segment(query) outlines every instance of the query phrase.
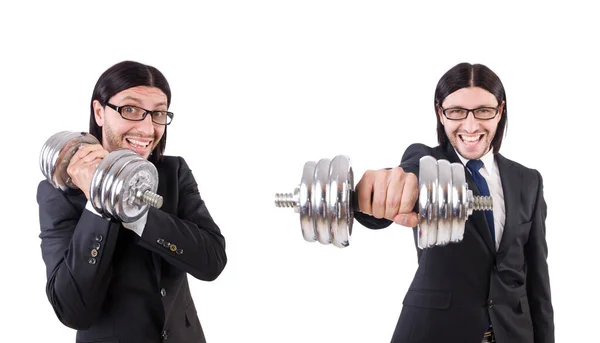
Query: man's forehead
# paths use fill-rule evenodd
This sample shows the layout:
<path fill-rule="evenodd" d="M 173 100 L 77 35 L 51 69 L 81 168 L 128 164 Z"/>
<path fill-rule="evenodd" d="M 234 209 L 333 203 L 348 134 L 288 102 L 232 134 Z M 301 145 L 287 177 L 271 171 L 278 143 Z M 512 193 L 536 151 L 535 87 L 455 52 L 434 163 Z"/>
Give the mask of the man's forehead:
<path fill-rule="evenodd" d="M 460 89 L 446 97 L 443 102 L 443 107 L 468 107 L 472 108 L 486 106 L 490 106 L 494 107 L 498 105 L 497 100 L 494 95 L 487 91 L 480 88 L 466 88 Z"/>
<path fill-rule="evenodd" d="M 154 87 L 134 87 L 125 90 L 115 95 L 115 98 L 122 101 L 127 100 L 133 101 L 139 103 L 151 103 L 154 105 L 167 105 L 167 98 L 165 94 L 159 89 Z"/>

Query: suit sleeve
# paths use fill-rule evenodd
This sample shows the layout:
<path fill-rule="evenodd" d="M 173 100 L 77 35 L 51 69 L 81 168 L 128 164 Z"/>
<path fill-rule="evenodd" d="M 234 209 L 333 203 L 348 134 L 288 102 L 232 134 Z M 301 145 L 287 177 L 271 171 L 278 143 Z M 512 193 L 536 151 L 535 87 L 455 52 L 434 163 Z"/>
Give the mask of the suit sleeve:
<path fill-rule="evenodd" d="M 406 172 L 415 174 L 418 179 L 419 173 L 419 159 L 424 156 L 430 154 L 430 148 L 422 144 L 411 144 L 402 156 L 400 167 Z M 383 218 L 379 219 L 367 214 L 359 212 L 354 214 L 357 221 L 364 226 L 370 229 L 382 229 L 389 226 L 394 222 Z"/>
<path fill-rule="evenodd" d="M 46 181 L 42 181 L 38 186 L 37 197 L 41 230 L 40 234 L 42 255 L 46 268 L 47 279 L 46 290 L 47 296 L 59 320 L 65 325 L 74 329 L 85 329 L 90 327 L 99 313 L 112 277 L 111 260 L 118 236 L 119 224 L 103 218 L 87 210 L 78 209 L 63 192 L 55 188 Z"/>
<path fill-rule="evenodd" d="M 535 210 L 528 242 L 525 247 L 525 253 L 527 264 L 527 279 L 526 284 L 529 303 L 534 332 L 534 343 L 551 343 L 555 342 L 554 335 L 553 307 L 551 301 L 551 295 L 548 266 L 547 261 L 548 250 L 546 240 L 546 230 L 545 223 L 547 212 L 547 206 L 543 194 L 543 180 L 541 174 L 536 171 L 539 179 L 539 185 Z"/>
<path fill-rule="evenodd" d="M 150 207 L 146 224 L 139 244 L 159 254 L 165 261 L 188 273 L 199 280 L 208 281 L 213 281 L 221 274 L 227 262 L 225 247 L 225 240 L 221 233 L 219 228 L 211 216 L 200 194 L 194 177 L 185 160 L 180 157 L 180 167 L 178 172 L 179 184 L 178 215 L 175 215 Z"/>

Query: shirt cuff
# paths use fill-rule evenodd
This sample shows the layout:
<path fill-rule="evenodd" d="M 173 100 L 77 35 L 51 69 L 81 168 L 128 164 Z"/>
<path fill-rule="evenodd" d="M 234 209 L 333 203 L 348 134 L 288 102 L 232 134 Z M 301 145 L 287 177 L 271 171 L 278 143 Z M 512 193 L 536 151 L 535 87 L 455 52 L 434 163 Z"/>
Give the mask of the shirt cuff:
<path fill-rule="evenodd" d="M 122 223 L 123 227 L 124 227 L 135 232 L 139 237 L 142 237 L 143 232 L 146 225 L 148 213 L 148 210 L 141 218 L 136 221 L 128 223 Z"/>
<path fill-rule="evenodd" d="M 87 201 L 85 208 L 86 209 L 91 212 L 98 216 L 103 217 L 103 216 L 98 213 L 93 206 L 90 201 Z"/>

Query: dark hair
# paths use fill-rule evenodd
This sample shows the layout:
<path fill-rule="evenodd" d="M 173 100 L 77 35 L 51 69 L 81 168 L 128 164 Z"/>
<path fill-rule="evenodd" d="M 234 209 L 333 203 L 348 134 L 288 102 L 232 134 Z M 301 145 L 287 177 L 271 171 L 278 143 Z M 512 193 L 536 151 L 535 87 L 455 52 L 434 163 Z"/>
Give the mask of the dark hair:
<path fill-rule="evenodd" d="M 491 143 L 494 153 L 498 153 L 500 149 L 507 123 L 507 109 L 505 89 L 499 77 L 490 69 L 486 65 L 478 64 L 460 63 L 449 70 L 442 76 L 437 85 L 435 92 L 434 107 L 437 120 L 437 131 L 438 143 L 443 146 L 450 143 L 446 134 L 442 123 L 439 116 L 438 107 L 442 109 L 442 104 L 446 97 L 459 89 L 467 87 L 479 87 L 493 94 L 498 102 L 499 107 L 504 102 L 502 115 L 497 128 L 496 133 Z"/>
<path fill-rule="evenodd" d="M 171 100 L 171 93 L 169 85 L 163 74 L 157 69 L 151 66 L 132 61 L 124 61 L 112 66 L 101 75 L 94 88 L 91 101 L 91 109 L 89 127 L 89 133 L 96 137 L 102 143 L 102 129 L 96 122 L 94 112 L 93 101 L 97 99 L 104 108 L 111 97 L 120 92 L 127 89 L 138 86 L 147 86 L 159 88 L 167 97 L 167 108 L 170 104 Z M 161 139 L 147 160 L 151 162 L 156 162 L 161 160 L 166 146 L 167 131 L 165 126 L 165 131 Z"/>

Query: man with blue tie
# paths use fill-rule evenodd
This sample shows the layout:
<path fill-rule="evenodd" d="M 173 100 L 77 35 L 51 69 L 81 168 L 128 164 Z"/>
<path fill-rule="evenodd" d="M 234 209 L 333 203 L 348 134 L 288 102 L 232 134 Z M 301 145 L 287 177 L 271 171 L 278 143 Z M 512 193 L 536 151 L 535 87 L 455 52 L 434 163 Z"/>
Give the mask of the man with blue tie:
<path fill-rule="evenodd" d="M 372 229 L 382 229 L 394 223 L 413 228 L 416 244 L 417 240 L 417 215 L 414 209 L 418 198 L 419 159 L 427 155 L 465 165 L 467 182 L 474 195 L 490 195 L 493 201 L 493 211 L 474 211 L 466 223 L 462 242 L 420 250 L 417 246 L 418 269 L 404 299 L 401 313 L 391 343 L 421 342 L 426 343 L 471 343 L 488 342 L 511 343 L 554 343 L 554 324 L 547 258 L 548 251 L 545 235 L 546 205 L 543 194 L 543 181 L 540 172 L 508 159 L 499 153 L 507 120 L 507 107 L 505 90 L 498 76 L 485 65 L 462 63 L 453 67 L 442 76 L 436 87 L 434 105 L 437 121 L 438 146 L 432 148 L 421 144 L 413 144 L 407 148 L 398 167 L 366 172 L 356 186 L 361 212 L 356 214 L 356 219 L 363 225 Z"/>

